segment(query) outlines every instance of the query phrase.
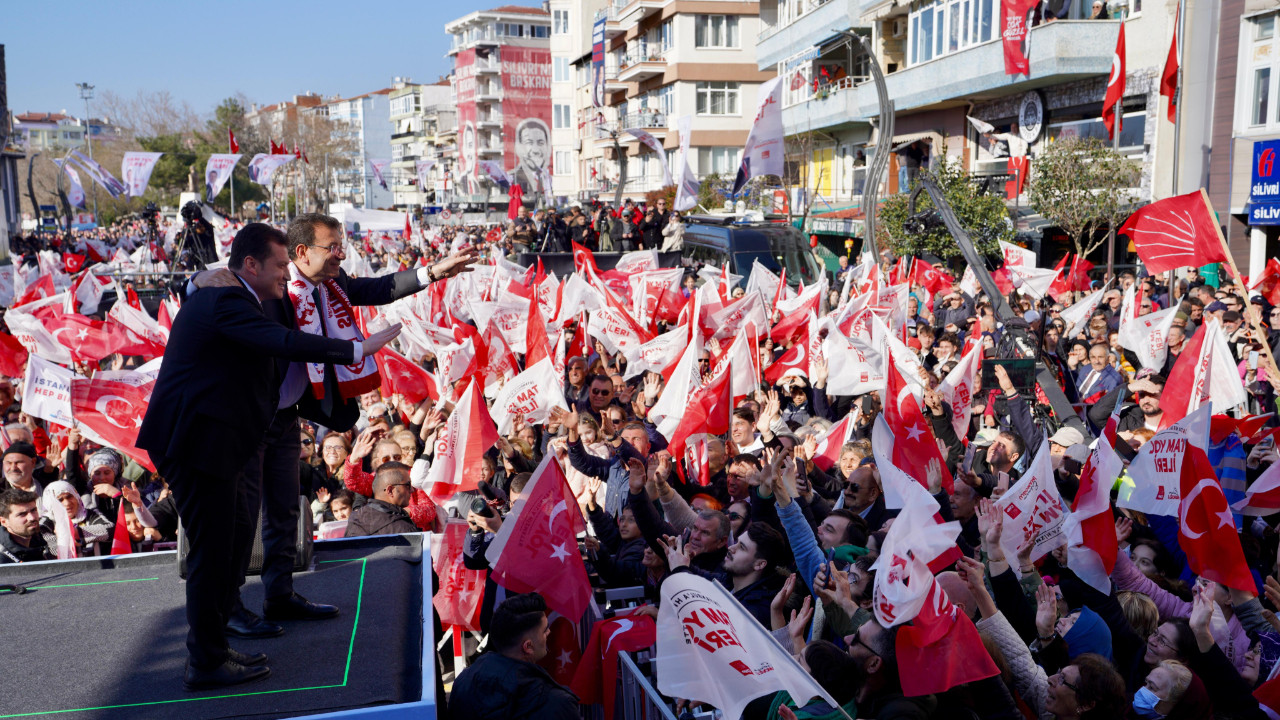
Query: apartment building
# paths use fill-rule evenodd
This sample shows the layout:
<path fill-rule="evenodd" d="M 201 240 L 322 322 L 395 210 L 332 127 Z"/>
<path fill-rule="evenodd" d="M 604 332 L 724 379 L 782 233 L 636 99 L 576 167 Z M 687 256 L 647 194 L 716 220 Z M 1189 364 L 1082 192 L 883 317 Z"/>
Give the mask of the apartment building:
<path fill-rule="evenodd" d="M 519 185 L 528 204 L 552 204 L 556 195 L 551 129 L 553 125 L 551 96 L 552 64 L 550 52 L 551 14 L 543 8 L 509 5 L 472 13 L 446 24 L 445 31 L 452 36 L 449 54 L 454 61 L 451 99 L 457 110 L 457 130 L 452 149 L 445 154 L 449 202 L 479 210 L 505 208 L 508 196 L 495 176 Z"/>
<path fill-rule="evenodd" d="M 387 183 L 385 188 L 377 179 L 372 162 L 390 162 L 392 128 L 389 97 L 393 88 L 385 88 L 349 98 L 333 98 L 315 109 L 345 128 L 336 132 L 347 139 L 350 150 L 345 157 L 329 157 L 329 196 L 336 202 L 371 209 L 390 209 L 393 203 L 389 171 L 382 176 Z"/>
<path fill-rule="evenodd" d="M 1029 74 L 1006 75 L 998 0 L 852 0 L 761 0 L 762 31 L 756 40 L 759 65 L 784 74 L 784 127 L 789 139 L 789 160 L 803 168 L 806 184 L 815 191 L 814 210 L 856 206 L 865 183 L 865 167 L 879 143 L 890 142 L 894 151 L 882 192 L 903 192 L 898 165 L 911 154 L 927 163 L 943 154 L 960 160 L 974 174 L 1000 176 L 1007 174 L 1007 151 L 978 134 L 968 117 L 993 125 L 996 133 L 1012 133 L 1029 144 L 1034 174 L 1034 155 L 1060 137 L 1108 137 L 1101 119 L 1102 103 L 1121 21 L 1126 25 L 1127 73 L 1119 149 L 1142 168 L 1140 185 L 1133 189 L 1141 203 L 1172 193 L 1173 126 L 1166 118 L 1166 104 L 1159 94 L 1159 83 L 1173 28 L 1176 0 L 1110 0 L 1107 19 L 1086 19 L 1091 3 L 1075 0 L 1051 3 L 1056 19 L 1038 18 L 1028 34 Z M 877 94 L 869 75 L 871 62 L 879 63 L 896 110 L 894 136 L 882 139 L 870 123 L 879 113 Z M 1202 107 L 1209 100 L 1204 80 L 1212 64 L 1185 59 L 1184 108 Z M 1205 58 L 1216 29 L 1191 23 L 1185 47 Z M 1180 139 L 1185 149 L 1209 144 L 1204 125 L 1184 122 Z M 869 57 L 843 33 L 832 30 L 850 30 L 869 38 L 875 57 Z M 1184 158 L 1178 175 L 1194 173 L 1195 158 Z M 861 227 L 847 225 L 837 231 L 857 235 Z M 1195 186 L 1182 182 L 1182 193 Z"/>
<path fill-rule="evenodd" d="M 15 144 L 31 152 L 45 152 L 64 153 L 69 150 L 85 148 L 86 133 L 93 143 L 108 142 L 119 139 L 121 130 L 106 119 L 92 119 L 86 120 L 74 117 L 63 111 L 58 113 L 23 113 L 14 115 L 12 121 Z"/>
<path fill-rule="evenodd" d="M 662 147 L 673 176 L 679 173 L 677 122 L 683 115 L 691 116 L 691 168 L 701 179 L 712 174 L 731 175 L 737 172 L 742 149 L 753 122 L 759 85 L 775 76 L 775 69 L 758 63 L 754 39 L 761 31 L 760 3 L 737 0 L 610 0 L 594 3 L 577 3 L 579 15 L 568 14 L 574 84 L 573 103 L 562 108 L 557 94 L 556 129 L 576 130 L 578 200 L 585 200 L 606 193 L 612 198 L 619 182 L 623 197 L 639 198 L 666 185 L 660 156 L 629 133 L 629 129 L 641 129 L 653 135 Z M 593 61 L 593 35 L 603 51 L 598 61 Z M 599 75 L 599 89 L 594 91 L 593 78 Z M 552 0 L 553 14 L 559 4 Z"/>
<path fill-rule="evenodd" d="M 1205 186 L 1226 225 L 1225 231 L 1233 256 L 1241 272 L 1257 279 L 1268 259 L 1280 256 L 1280 220 L 1276 219 L 1275 197 L 1254 196 L 1254 181 L 1271 182 L 1280 164 L 1274 162 L 1274 144 L 1270 155 L 1264 142 L 1280 140 L 1280 104 L 1276 100 L 1280 85 L 1280 12 L 1274 0 L 1222 0 L 1220 7 L 1215 85 L 1214 104 L 1208 108 L 1213 131 L 1212 150 Z"/>
<path fill-rule="evenodd" d="M 285 142 L 287 137 L 296 137 L 299 112 L 314 112 L 322 108 L 325 101 L 319 94 L 308 92 L 301 95 L 295 95 L 292 100 L 263 106 L 253 103 L 245 115 L 246 122 L 251 125 L 255 125 L 262 135 L 279 142 Z"/>
<path fill-rule="evenodd" d="M 430 185 L 421 188 L 416 170 L 418 161 L 435 160 L 437 166 L 442 153 L 438 150 L 440 129 L 443 124 L 451 128 L 456 122 L 455 113 L 449 100 L 451 89 L 447 79 L 428 85 L 411 83 L 407 78 L 397 78 L 388 97 L 392 130 L 390 138 L 391 155 L 390 172 L 387 179 L 392 191 L 392 205 L 398 209 L 421 208 L 435 199 L 435 168 L 428 178 Z"/>

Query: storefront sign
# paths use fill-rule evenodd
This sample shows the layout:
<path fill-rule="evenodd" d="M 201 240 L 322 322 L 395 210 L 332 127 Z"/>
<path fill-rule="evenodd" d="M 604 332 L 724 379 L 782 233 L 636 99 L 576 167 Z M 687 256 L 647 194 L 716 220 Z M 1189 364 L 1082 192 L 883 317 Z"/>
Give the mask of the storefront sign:
<path fill-rule="evenodd" d="M 833 219 L 811 218 L 809 222 L 809 232 L 851 237 L 861 236 L 863 229 L 863 221 L 852 219 Z"/>
<path fill-rule="evenodd" d="M 1250 191 L 1250 202 L 1255 203 L 1280 202 L 1280 139 L 1254 142 L 1253 149 L 1252 180 Z M 1250 212 L 1252 223 L 1253 208 Z"/>
<path fill-rule="evenodd" d="M 1248 224 L 1254 226 L 1269 226 L 1280 225 L 1280 202 L 1275 203 L 1251 203 L 1249 206 L 1249 219 Z"/>

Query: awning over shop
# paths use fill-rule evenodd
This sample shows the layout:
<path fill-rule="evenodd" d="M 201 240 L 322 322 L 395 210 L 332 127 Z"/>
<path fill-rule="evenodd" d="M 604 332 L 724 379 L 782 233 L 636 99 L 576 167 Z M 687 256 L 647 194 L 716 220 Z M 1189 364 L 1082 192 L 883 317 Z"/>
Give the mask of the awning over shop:
<path fill-rule="evenodd" d="M 850 207 L 821 213 L 815 213 L 810 216 L 805 230 L 806 234 L 830 235 L 842 237 L 860 237 L 863 233 L 865 222 L 865 217 L 861 208 L 855 205 Z"/>
<path fill-rule="evenodd" d="M 912 143 L 920 140 L 928 138 L 932 140 L 935 147 L 942 147 L 942 137 L 937 131 L 926 131 L 922 132 L 903 134 L 895 136 L 892 150 L 895 152 Z"/>

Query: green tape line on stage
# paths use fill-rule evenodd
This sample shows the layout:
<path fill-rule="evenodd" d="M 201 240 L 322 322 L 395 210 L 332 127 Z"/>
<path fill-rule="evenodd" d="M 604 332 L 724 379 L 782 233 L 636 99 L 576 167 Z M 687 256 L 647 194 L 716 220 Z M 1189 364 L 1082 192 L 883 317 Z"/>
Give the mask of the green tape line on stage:
<path fill-rule="evenodd" d="M 109 581 L 103 581 L 83 583 L 52 585 L 25 586 L 26 591 L 28 591 L 63 588 L 93 586 L 97 585 L 116 584 L 158 580 L 158 577 L 143 578 Z M 14 592 L 14 591 L 6 589 L 2 592 Z"/>
<path fill-rule="evenodd" d="M 0 715 L 0 719 L 62 714 L 90 711 L 116 709 L 215 700 L 346 687 L 348 681 L 354 649 L 354 643 L 359 623 L 367 564 L 367 558 L 350 558 L 346 559 L 318 561 L 318 564 L 344 562 L 360 560 L 361 568 L 357 597 L 356 610 L 342 683 L 309 687 L 252 692 L 236 693 L 214 696 L 183 698 L 159 701 L 152 701 L 70 709 L 17 713 Z M 149 580 L 155 580 L 159 578 L 144 578 L 136 580 L 108 581 L 95 583 L 86 583 L 75 585 L 34 587 L 30 589 L 45 589 L 55 587 L 69 587 Z"/>

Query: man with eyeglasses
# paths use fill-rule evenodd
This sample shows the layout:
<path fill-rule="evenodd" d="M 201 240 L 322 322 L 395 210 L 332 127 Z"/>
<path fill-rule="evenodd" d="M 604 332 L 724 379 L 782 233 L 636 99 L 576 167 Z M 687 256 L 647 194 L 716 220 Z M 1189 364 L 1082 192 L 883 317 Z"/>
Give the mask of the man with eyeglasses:
<path fill-rule="evenodd" d="M 253 639 L 282 635 L 284 628 L 271 620 L 310 620 L 332 618 L 339 614 L 337 606 L 313 603 L 294 592 L 293 581 L 300 488 L 297 461 L 299 454 L 299 416 L 339 433 L 354 426 L 362 410 L 357 398 L 381 385 L 376 365 L 367 358 L 357 365 L 306 364 L 276 358 L 276 372 L 280 382 L 278 410 L 257 452 L 243 472 L 249 508 L 263 507 L 262 536 L 264 555 L 262 574 L 265 620 L 243 606 L 238 593 L 228 624 L 229 634 Z M 352 278 L 340 267 L 346 258 L 342 223 L 334 217 L 316 213 L 303 213 L 289 224 L 286 234 L 289 260 L 286 292 L 282 298 L 263 303 L 266 316 L 290 329 L 336 338 L 356 335 L 352 306 L 388 304 L 426 288 L 430 283 L 470 271 L 478 256 L 473 248 L 462 250 L 430 266 L 369 278 Z M 239 282 L 225 270 L 197 274 L 190 283 L 197 288 L 233 285 Z M 244 552 L 240 562 L 239 585 L 243 585 L 250 553 Z"/>
<path fill-rule="evenodd" d="M 853 662 L 852 682 L 857 686 L 856 699 L 859 717 L 877 718 L 923 718 L 932 717 L 939 704 L 935 695 L 905 697 L 902 690 L 896 654 L 896 635 L 900 626 L 885 629 L 874 617 L 858 628 L 856 632 L 844 638 Z"/>
<path fill-rule="evenodd" d="M 373 481 L 373 497 L 368 503 L 353 511 L 349 517 L 344 538 L 420 532 L 405 510 L 409 504 L 412 493 L 409 466 L 397 461 L 388 461 L 379 466 Z"/>
<path fill-rule="evenodd" d="M 1166 383 L 1166 377 L 1157 373 L 1150 373 L 1144 369 L 1138 373 L 1134 381 L 1118 386 L 1100 400 L 1090 409 L 1088 414 L 1090 423 L 1096 428 L 1104 427 L 1115 407 L 1117 402 L 1124 402 L 1128 397 L 1136 395 L 1137 403 L 1122 410 L 1119 419 L 1117 428 L 1118 432 L 1130 432 L 1144 427 L 1157 432 L 1164 412 L 1160 406 L 1160 398 Z M 1124 455 L 1127 447 L 1127 443 L 1120 443 L 1116 449 Z"/>

